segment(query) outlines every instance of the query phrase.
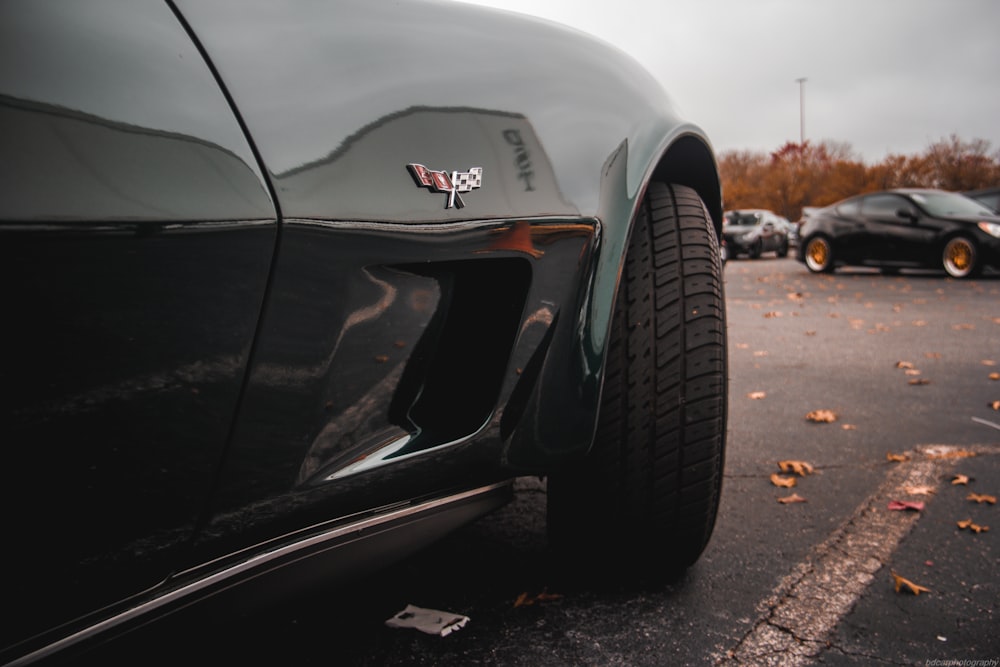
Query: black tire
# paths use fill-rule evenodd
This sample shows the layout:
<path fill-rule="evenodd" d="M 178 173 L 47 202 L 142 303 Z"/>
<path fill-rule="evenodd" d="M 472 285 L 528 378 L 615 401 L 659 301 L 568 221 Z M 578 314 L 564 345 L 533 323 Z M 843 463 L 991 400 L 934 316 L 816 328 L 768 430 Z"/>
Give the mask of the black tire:
<path fill-rule="evenodd" d="M 590 456 L 577 467 L 552 474 L 548 482 L 548 529 L 552 545 L 566 556 L 560 564 L 586 567 L 590 576 L 674 578 L 699 558 L 713 531 L 720 499 L 726 438 L 727 386 L 726 321 L 719 247 L 707 210 L 691 188 L 653 183 L 634 222 L 614 311 L 596 437 Z"/>
<path fill-rule="evenodd" d="M 815 273 L 831 273 L 834 269 L 834 258 L 832 245 L 826 237 L 822 236 L 813 236 L 807 240 L 804 248 L 803 255 L 805 263 L 808 269 Z"/>
<path fill-rule="evenodd" d="M 978 259 L 977 246 L 973 240 L 964 236 L 955 236 L 946 242 L 941 255 L 942 267 L 951 277 L 961 279 L 976 277 L 981 273 L 981 265 Z"/>
<path fill-rule="evenodd" d="M 749 257 L 751 259 L 757 259 L 761 257 L 762 253 L 762 242 L 758 238 L 750 247 L 748 251 Z"/>
<path fill-rule="evenodd" d="M 780 245 L 776 253 L 779 258 L 784 258 L 788 256 L 789 252 L 789 243 L 787 239 L 784 239 Z"/>

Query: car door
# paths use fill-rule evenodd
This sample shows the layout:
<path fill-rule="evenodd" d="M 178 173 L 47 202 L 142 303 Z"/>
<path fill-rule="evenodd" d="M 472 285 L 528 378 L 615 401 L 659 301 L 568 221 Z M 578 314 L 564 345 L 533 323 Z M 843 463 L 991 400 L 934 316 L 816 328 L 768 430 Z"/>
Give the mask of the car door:
<path fill-rule="evenodd" d="M 5 540 L 4 601 L 10 612 L 3 625 L 1 649 L 134 595 L 164 580 L 177 566 L 181 552 L 186 549 L 221 460 L 242 387 L 275 246 L 277 219 L 267 186 L 243 132 L 212 73 L 167 3 L 157 0 L 96 0 L 82 4 L 39 0 L 10 0 L 0 4 L 0 261 L 4 291 L 4 325 L 0 331 L 0 441 L 4 450 L 3 519 Z"/>
<path fill-rule="evenodd" d="M 897 211 L 898 219 L 886 225 L 888 237 L 887 239 L 889 254 L 895 261 L 911 265 L 936 264 L 940 244 L 936 243 L 944 225 L 908 199 L 902 198 L 902 202 Z"/>
<path fill-rule="evenodd" d="M 865 228 L 864 235 L 866 242 L 865 258 L 875 263 L 895 264 L 907 261 L 897 254 L 899 250 L 896 239 L 910 223 L 910 219 L 899 216 L 899 211 L 912 207 L 905 198 L 893 193 L 879 193 L 864 197 L 862 203 L 861 218 Z"/>

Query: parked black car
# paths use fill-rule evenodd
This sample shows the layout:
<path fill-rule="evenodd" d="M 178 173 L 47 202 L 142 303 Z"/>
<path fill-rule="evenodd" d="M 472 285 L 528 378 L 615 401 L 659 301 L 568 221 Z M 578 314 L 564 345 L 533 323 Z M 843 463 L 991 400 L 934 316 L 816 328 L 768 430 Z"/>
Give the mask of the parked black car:
<path fill-rule="evenodd" d="M 976 276 L 987 266 L 1000 267 L 1000 216 L 979 203 L 961 194 L 931 189 L 901 189 L 867 194 L 849 198 L 818 211 L 808 218 L 801 230 L 802 243 L 796 257 L 814 272 L 829 272 L 841 265 L 875 266 L 890 272 L 909 267 L 942 268 L 952 277 L 965 278 Z"/>
<path fill-rule="evenodd" d="M 790 245 L 788 233 L 787 221 L 771 211 L 763 209 L 750 209 L 738 211 L 727 211 L 724 215 L 722 232 L 726 242 L 729 258 L 735 258 L 742 253 L 756 260 L 765 252 L 775 251 L 778 257 L 784 257 L 788 255 Z"/>
<path fill-rule="evenodd" d="M 0 663 L 20 664 L 71 651 L 200 602 L 268 603 L 264 592 L 287 595 L 386 564 L 507 501 L 516 475 L 548 476 L 549 528 L 556 555 L 567 564 L 598 563 L 591 572 L 668 575 L 695 563 L 712 533 L 721 488 L 726 430 L 726 324 L 718 240 L 722 221 L 720 184 L 709 142 L 699 128 L 677 117 L 654 79 L 625 56 L 573 31 L 504 12 L 442 1 L 299 0 L 7 0 L 0 4 L 0 265 L 4 289 L 0 352 L 0 436 L 5 458 L 3 490 L 4 566 Z"/>

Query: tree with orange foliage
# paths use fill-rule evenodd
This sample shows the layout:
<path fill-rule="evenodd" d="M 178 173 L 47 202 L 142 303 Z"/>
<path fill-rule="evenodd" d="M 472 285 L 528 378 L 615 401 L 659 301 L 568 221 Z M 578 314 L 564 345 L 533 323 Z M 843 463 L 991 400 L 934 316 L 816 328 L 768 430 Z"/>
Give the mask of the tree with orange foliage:
<path fill-rule="evenodd" d="M 925 153 L 918 156 L 889 155 L 881 162 L 868 167 L 856 157 L 848 144 L 826 141 L 818 144 L 789 142 L 770 154 L 748 151 L 728 151 L 720 154 L 719 163 L 725 204 L 728 209 L 765 208 L 794 221 L 800 219 L 804 206 L 825 206 L 855 194 L 902 187 L 924 187 L 963 191 L 1000 184 L 1000 153 L 990 154 L 990 143 L 979 138 L 966 143 L 953 135 L 929 146 Z"/>

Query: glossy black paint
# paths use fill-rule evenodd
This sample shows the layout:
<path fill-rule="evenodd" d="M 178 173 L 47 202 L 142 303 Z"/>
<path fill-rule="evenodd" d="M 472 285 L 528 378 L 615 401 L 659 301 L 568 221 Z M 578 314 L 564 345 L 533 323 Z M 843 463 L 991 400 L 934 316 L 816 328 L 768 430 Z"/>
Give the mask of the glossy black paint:
<path fill-rule="evenodd" d="M 48 644 L 140 605 L 155 605 L 268 549 L 289 548 L 351 521 L 572 461 L 591 445 L 609 319 L 633 210 L 651 178 L 693 186 L 721 226 L 721 197 L 712 149 L 699 129 L 678 119 L 656 84 L 628 58 L 583 36 L 545 23 L 458 4 L 421 1 L 390 5 L 358 1 L 285 3 L 219 1 L 166 4 L 156 0 L 99 0 L 72 7 L 51 0 L 12 0 L 0 5 L 0 259 L 8 321 L 0 337 L 0 439 L 14 479 L 4 486 L 5 524 L 18 545 L 5 571 L 7 603 L 23 612 L 3 627 L 0 661 Z M 408 163 L 449 171 L 483 167 L 483 187 L 464 194 L 465 208 L 445 208 L 446 196 L 415 185 Z M 492 500 L 459 507 L 428 523 L 401 521 L 389 545 L 396 552 L 494 505 Z"/>
<path fill-rule="evenodd" d="M 4 294 L 4 325 L 0 331 L 0 435 L 7 474 L 2 493 L 6 545 L 3 591 L 11 611 L 0 630 L 3 646 L 159 584 L 181 564 L 223 452 L 242 386 L 276 240 L 276 216 L 260 170 L 216 81 L 169 8 L 159 2 L 7 2 L 0 4 L 0 264 Z"/>
<path fill-rule="evenodd" d="M 977 212 L 981 215 L 933 214 L 921 201 L 921 196 L 941 191 L 900 189 L 893 191 L 869 193 L 846 199 L 816 212 L 803 223 L 800 233 L 802 241 L 797 252 L 798 261 L 805 262 L 808 243 L 811 238 L 822 236 L 831 240 L 834 262 L 838 265 L 876 266 L 890 269 L 903 268 L 941 268 L 944 247 L 950 239 L 959 236 L 972 240 L 977 250 L 977 261 L 983 266 L 1000 267 L 1000 217 L 983 207 Z M 997 231 L 992 235 L 981 228 L 978 223 L 989 223 Z"/>

